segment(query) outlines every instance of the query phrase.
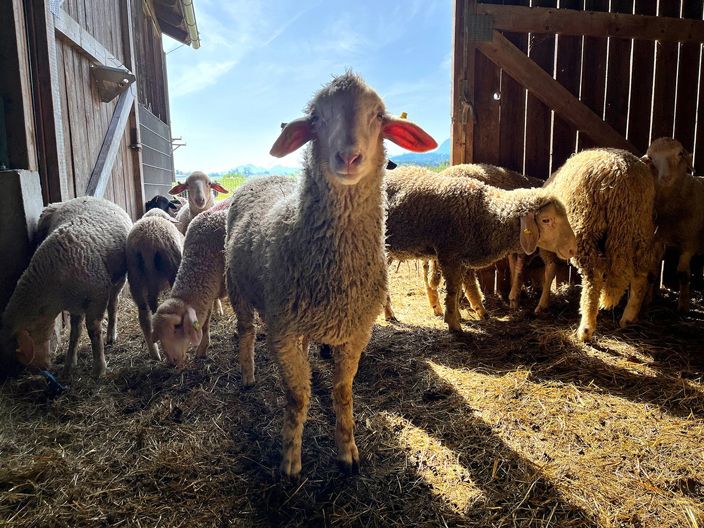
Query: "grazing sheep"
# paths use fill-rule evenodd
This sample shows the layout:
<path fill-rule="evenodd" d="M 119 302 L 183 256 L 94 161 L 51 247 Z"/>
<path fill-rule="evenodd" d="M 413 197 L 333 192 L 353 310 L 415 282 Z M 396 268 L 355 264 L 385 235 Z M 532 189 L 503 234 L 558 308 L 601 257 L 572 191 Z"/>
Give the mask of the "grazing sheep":
<path fill-rule="evenodd" d="M 174 219 L 161 209 L 151 209 L 133 226 L 127 239 L 126 249 L 129 285 L 133 300 L 138 309 L 140 324 L 150 356 L 155 359 L 160 359 L 160 355 L 152 334 L 152 314 L 156 312 L 160 293 L 170 288 L 174 283 L 181 259 L 183 244 L 183 236 L 176 227 Z"/>
<path fill-rule="evenodd" d="M 576 241 L 567 219 L 564 207 L 554 196 L 542 189 L 519 189 L 508 191 L 489 186 L 477 180 L 466 178 L 449 178 L 418 167 L 409 166 L 395 169 L 387 178 L 388 213 L 387 218 L 387 241 L 389 254 L 396 259 L 436 257 L 446 281 L 445 320 L 451 331 L 461 331 L 458 301 L 464 267 L 482 268 L 514 252 L 532 253 L 538 246 L 557 251 L 566 258 L 573 256 L 576 249 Z"/>
<path fill-rule="evenodd" d="M 443 170 L 438 174 L 449 177 L 469 177 L 498 188 L 506 190 L 541 187 L 544 182 L 539 179 L 524 175 L 508 169 L 488 164 L 459 164 Z M 518 300 L 523 282 L 522 278 L 525 261 L 525 253 L 510 253 L 508 256 L 511 279 L 511 289 L 509 295 L 510 310 L 518 310 Z M 472 268 L 466 268 L 463 278 L 463 283 L 470 305 L 480 319 L 486 318 L 487 312 L 483 305 L 483 295 L 477 279 L 476 270 Z M 428 261 L 424 261 L 424 278 L 429 301 L 436 315 L 443 315 L 437 291 L 441 276 L 436 259 L 432 259 L 429 266 Z"/>
<path fill-rule="evenodd" d="M 307 106 L 305 117 L 286 123 L 270 152 L 280 158 L 310 142 L 303 161 L 302 175 L 296 185 L 282 178 L 263 178 L 248 182 L 234 193 L 229 214 L 226 273 L 231 303 L 237 315 L 243 382 L 247 385 L 254 383 L 254 311 L 258 311 L 267 325 L 268 346 L 279 362 L 287 400 L 282 436 L 283 440 L 282 474 L 294 476 L 300 473 L 302 432 L 311 394 L 308 344 L 311 340 L 332 345 L 334 358 L 333 403 L 337 419 L 335 436 L 341 465 L 348 470 L 358 469 L 359 457 L 353 434 L 352 385 L 361 353 L 370 338 L 372 325 L 384 302 L 387 286 L 384 238 L 383 180 L 386 162 L 383 141 L 385 137 L 410 150 L 423 151 L 435 148 L 436 142 L 414 123 L 387 115 L 381 98 L 357 76 L 348 72 L 325 85 Z"/>
<path fill-rule="evenodd" d="M 168 298 L 158 307 L 152 321 L 153 329 L 153 341 L 160 341 L 165 355 L 170 363 L 181 366 L 185 360 L 189 343 L 197 347 L 196 357 L 205 357 L 210 340 L 209 331 L 210 316 L 215 301 L 226 296 L 224 281 L 224 251 L 227 213 L 232 198 L 228 198 L 200 214 L 192 221 L 185 238 L 181 262 L 172 288 Z"/>
<path fill-rule="evenodd" d="M 107 200 L 89 197 L 81 197 L 47 206 L 39 219 L 38 232 L 41 242 L 16 287 L 3 315 L 3 343 L 7 346 L 16 346 L 18 360 L 27 366 L 49 368 L 50 362 L 49 339 L 54 327 L 54 320 L 64 309 L 70 313 L 71 330 L 65 368 L 67 376 L 77 362 L 76 347 L 81 331 L 80 323 L 84 320 L 91 342 L 94 360 L 93 373 L 97 376 L 104 376 L 106 369 L 101 324 L 107 308 L 108 316 L 107 344 L 113 343 L 116 338 L 116 307 L 119 294 L 124 284 L 126 271 L 125 244 L 132 222 L 123 209 Z"/>
<path fill-rule="evenodd" d="M 616 149 L 592 149 L 575 154 L 547 180 L 544 188 L 557 196 L 563 201 L 576 236 L 578 249 L 573 261 L 582 277 L 582 288 L 580 305 L 581 319 L 577 335 L 582 342 L 590 339 L 595 331 L 598 308 L 612 308 L 617 304 L 630 284 L 630 296 L 619 325 L 623 327 L 637 319 L 647 286 L 647 277 L 653 258 L 653 251 L 655 178 L 645 163 L 630 153 Z M 554 278 L 555 268 L 549 256 L 545 255 L 546 264 L 540 310 L 546 310 L 550 287 Z"/>
<path fill-rule="evenodd" d="M 677 267 L 679 287 L 678 311 L 683 312 L 688 311 L 690 298 L 689 288 L 690 276 L 690 261 L 694 255 L 704 252 L 704 179 L 692 175 L 692 157 L 677 140 L 669 138 L 658 138 L 650 145 L 644 159 L 657 174 L 655 205 L 657 216 L 656 246 L 659 250 L 654 265 L 659 266 L 666 246 L 674 247 L 680 251 L 679 261 Z"/>
<path fill-rule="evenodd" d="M 177 195 L 187 192 L 188 203 L 179 210 L 177 216 L 179 230 L 185 235 L 189 224 L 198 214 L 212 207 L 215 202 L 215 197 L 213 191 L 227 194 L 229 192 L 218 183 L 211 181 L 209 177 L 203 172 L 197 171 L 190 174 L 184 183 L 179 183 L 170 190 L 168 194 Z"/>
<path fill-rule="evenodd" d="M 168 197 L 161 195 L 156 195 L 145 203 L 145 213 L 153 209 L 159 209 L 170 214 L 169 215 L 173 217 L 177 214 L 184 204 L 179 197 L 169 199 Z"/>

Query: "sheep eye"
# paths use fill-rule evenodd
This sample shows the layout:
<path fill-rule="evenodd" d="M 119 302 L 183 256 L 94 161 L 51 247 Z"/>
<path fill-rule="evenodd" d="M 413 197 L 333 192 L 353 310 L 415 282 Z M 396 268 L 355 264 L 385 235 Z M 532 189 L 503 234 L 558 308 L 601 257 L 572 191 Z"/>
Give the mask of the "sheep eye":
<path fill-rule="evenodd" d="M 542 221 L 542 223 L 547 224 L 551 223 L 549 218 L 543 218 Z"/>
<path fill-rule="evenodd" d="M 382 119 L 383 121 L 384 116 L 383 112 L 379 111 L 376 115 L 376 118 L 381 121 Z"/>

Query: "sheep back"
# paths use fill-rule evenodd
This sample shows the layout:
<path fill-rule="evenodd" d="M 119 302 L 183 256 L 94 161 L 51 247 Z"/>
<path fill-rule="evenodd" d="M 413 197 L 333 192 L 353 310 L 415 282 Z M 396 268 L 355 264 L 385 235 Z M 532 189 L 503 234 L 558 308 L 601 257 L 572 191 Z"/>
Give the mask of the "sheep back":
<path fill-rule="evenodd" d="M 511 190 L 521 188 L 531 188 L 540 187 L 544 184 L 543 180 L 518 173 L 509 169 L 488 164 L 459 164 L 446 168 L 438 174 L 450 177 L 464 177 L 476 179 L 486 184 L 505 190 Z"/>

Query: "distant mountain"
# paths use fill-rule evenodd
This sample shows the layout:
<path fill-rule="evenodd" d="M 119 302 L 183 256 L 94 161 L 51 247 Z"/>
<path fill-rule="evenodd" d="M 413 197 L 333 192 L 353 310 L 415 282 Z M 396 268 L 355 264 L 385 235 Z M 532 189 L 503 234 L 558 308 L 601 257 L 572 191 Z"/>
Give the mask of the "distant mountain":
<path fill-rule="evenodd" d="M 300 168 L 277 165 L 270 168 L 267 168 L 250 164 L 245 164 L 224 171 L 207 173 L 209 176 L 216 179 L 228 174 L 239 174 L 248 177 L 253 176 L 276 175 L 293 175 L 299 173 L 301 169 Z M 191 173 L 186 171 L 176 170 L 176 179 L 184 179 Z"/>
<path fill-rule="evenodd" d="M 435 166 L 444 163 L 449 163 L 450 157 L 450 139 L 446 139 L 436 150 L 424 153 L 407 153 L 400 155 L 391 155 L 390 159 L 394 162 L 400 165 L 412 165 Z"/>

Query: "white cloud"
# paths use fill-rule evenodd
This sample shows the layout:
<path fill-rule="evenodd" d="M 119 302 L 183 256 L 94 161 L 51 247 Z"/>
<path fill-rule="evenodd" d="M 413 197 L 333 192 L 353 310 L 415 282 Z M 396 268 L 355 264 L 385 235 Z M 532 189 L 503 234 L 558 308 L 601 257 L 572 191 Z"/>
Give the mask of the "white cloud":
<path fill-rule="evenodd" d="M 193 93 L 201 90 L 213 84 L 234 67 L 237 61 L 214 62 L 206 61 L 202 61 L 191 67 L 180 69 L 174 80 L 170 80 L 170 85 L 169 89 L 171 96 L 177 97 Z"/>

